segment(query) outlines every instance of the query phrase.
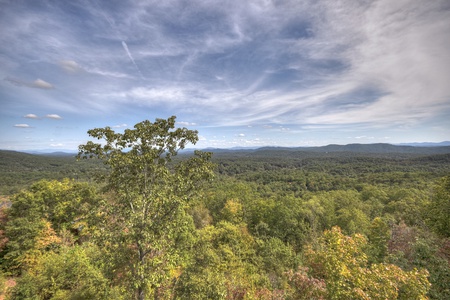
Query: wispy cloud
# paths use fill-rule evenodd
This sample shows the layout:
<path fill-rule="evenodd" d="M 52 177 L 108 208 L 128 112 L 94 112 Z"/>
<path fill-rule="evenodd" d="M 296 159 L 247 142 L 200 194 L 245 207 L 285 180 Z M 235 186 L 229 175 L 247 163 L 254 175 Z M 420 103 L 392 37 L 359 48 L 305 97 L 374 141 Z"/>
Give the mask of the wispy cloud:
<path fill-rule="evenodd" d="M 118 78 L 128 78 L 132 79 L 134 77 L 130 75 L 125 73 L 110 71 L 105 70 L 101 70 L 97 68 L 85 68 L 86 71 L 92 74 L 95 74 L 103 76 Z"/>
<path fill-rule="evenodd" d="M 106 70 L 99 69 L 98 67 L 83 67 L 76 62 L 72 60 L 64 60 L 59 62 L 59 66 L 65 71 L 69 73 L 73 73 L 86 72 L 92 74 L 104 76 L 108 77 L 123 78 L 133 78 L 133 77 L 129 75 L 124 73 Z"/>
<path fill-rule="evenodd" d="M 450 57 L 446 48 L 450 46 L 450 38 L 446 33 L 450 28 L 450 22 L 445 21 L 450 15 L 449 9 L 444 9 L 442 0 L 425 4 L 407 0 L 407 5 L 386 1 L 377 1 L 360 12 L 364 19 L 354 18 L 349 25 L 342 21 L 342 17 L 348 12 L 354 11 L 355 6 L 340 7 L 339 13 L 333 11 L 328 18 L 333 25 L 331 29 L 342 33 L 336 36 L 348 41 L 346 51 L 338 53 L 347 66 L 339 78 L 342 84 L 363 88 L 369 84 L 380 92 L 380 96 L 373 101 L 341 111 L 331 110 L 309 120 L 314 123 L 338 123 L 371 122 L 382 123 L 387 121 L 410 122 L 429 118 L 443 109 L 449 110 L 450 87 L 445 82 L 450 76 Z"/>
<path fill-rule="evenodd" d="M 124 128 L 128 127 L 128 125 L 124 123 L 122 124 L 120 124 L 112 126 L 112 128 Z"/>
<path fill-rule="evenodd" d="M 53 147 L 62 147 L 65 145 L 61 143 L 51 143 L 50 146 Z"/>
<path fill-rule="evenodd" d="M 44 89 L 53 89 L 54 87 L 53 85 L 41 79 L 36 79 L 36 80 L 32 82 L 28 82 L 20 79 L 10 78 L 12 77 L 7 77 L 3 80 L 5 80 L 17 86 L 21 86 L 33 88 Z"/>
<path fill-rule="evenodd" d="M 52 89 L 54 88 L 53 85 L 41 79 L 37 79 L 31 84 L 31 88 L 32 87 L 43 89 Z"/>
<path fill-rule="evenodd" d="M 176 105 L 180 101 L 184 101 L 187 97 L 186 93 L 189 93 L 189 90 L 184 89 L 180 87 L 172 86 L 165 87 L 160 87 L 154 88 L 140 87 L 132 88 L 131 90 L 114 93 L 94 94 L 94 95 L 102 98 L 111 99 L 117 99 L 121 102 L 126 102 L 137 103 L 141 105 L 151 106 L 163 103 L 165 103 L 168 105 Z"/>
<path fill-rule="evenodd" d="M 140 76 L 142 79 L 144 78 L 140 70 L 135 61 L 128 48 L 128 46 L 125 41 L 122 40 L 121 42 L 123 47 L 127 54 L 129 58 L 135 67 L 138 72 L 139 72 Z"/>
<path fill-rule="evenodd" d="M 51 119 L 57 120 L 61 120 L 62 118 L 62 117 L 56 114 L 48 114 L 44 117 Z"/>
<path fill-rule="evenodd" d="M 161 85 L 152 87 L 135 87 L 126 93 L 128 99 L 163 99 L 187 106 L 199 113 L 221 113 L 223 124 L 238 125 L 247 122 L 273 122 L 277 123 L 318 124 L 384 123 L 396 119 L 400 122 L 412 122 L 429 118 L 435 113 L 448 106 L 448 86 L 445 82 L 450 76 L 448 55 L 449 39 L 447 34 L 450 22 L 444 21 L 449 14 L 448 10 L 438 9 L 444 2 L 422 5 L 410 0 L 401 7 L 388 1 L 381 0 L 369 5 L 358 2 L 333 3 L 321 2 L 315 4 L 288 2 L 279 6 L 258 4 L 227 6 L 219 13 L 216 8 L 194 1 L 195 9 L 185 11 L 186 25 L 190 22 L 189 15 L 207 9 L 217 13 L 215 24 L 201 31 L 183 32 L 185 36 L 171 35 L 154 14 L 161 8 L 155 7 L 152 11 L 144 10 L 146 14 L 152 14 L 155 24 L 151 27 L 157 40 L 148 51 L 137 51 L 142 55 L 153 55 L 164 59 L 167 63 L 164 67 L 155 69 L 162 74 L 158 80 L 173 80 L 163 74 L 173 66 L 172 71 L 179 82 L 175 85 L 165 82 Z M 175 2 L 164 9 L 173 10 L 178 8 L 179 3 Z M 162 50 L 158 46 L 169 45 L 169 51 Z M 216 60 L 208 60 L 212 54 L 218 55 Z M 240 70 L 239 65 L 245 62 L 245 68 Z M 209 79 L 200 72 L 212 75 Z M 148 101 L 145 105 L 151 105 L 156 102 Z M 153 19 L 148 15 L 143 20 Z M 429 86 L 436 86 L 431 92 Z"/>
<path fill-rule="evenodd" d="M 196 126 L 197 124 L 192 122 L 180 121 L 178 122 L 177 120 L 176 124 L 180 126 Z"/>
<path fill-rule="evenodd" d="M 74 61 L 72 60 L 62 60 L 64 61 L 60 61 L 59 64 L 64 70 L 70 73 L 74 73 L 78 72 L 83 69 Z"/>

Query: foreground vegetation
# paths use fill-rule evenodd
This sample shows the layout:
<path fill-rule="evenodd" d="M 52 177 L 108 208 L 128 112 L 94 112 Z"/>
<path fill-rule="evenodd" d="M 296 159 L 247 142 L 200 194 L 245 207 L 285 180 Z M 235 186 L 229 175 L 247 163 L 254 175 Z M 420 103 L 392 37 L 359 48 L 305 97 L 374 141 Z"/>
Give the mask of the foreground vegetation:
<path fill-rule="evenodd" d="M 217 151 L 212 159 L 208 153 L 174 155 L 188 143 L 195 143 L 197 136 L 195 131 L 174 129 L 174 118 L 136 124 L 135 129 L 120 135 L 107 128 L 90 131 L 90 136 L 106 140 L 105 144 L 88 143 L 81 146 L 80 157 L 91 155 L 105 161 L 106 166 L 95 160 L 83 160 L 76 162 L 74 158 L 25 156 L 29 159 L 19 159 L 20 153 L 7 153 L 11 158 L 2 160 L 2 164 L 10 166 L 18 178 L 40 168 L 30 179 L 35 183 L 11 180 L 0 187 L 9 199 L 2 208 L 0 218 L 0 255 L 3 279 L 14 278 L 18 284 L 8 290 L 7 299 L 332 299 L 450 299 L 450 176 L 450 152 L 430 153 L 424 149 L 393 152 L 380 145 L 373 146 L 372 151 L 351 148 L 322 151 L 306 151 L 302 149 L 265 149 L 235 152 Z"/>

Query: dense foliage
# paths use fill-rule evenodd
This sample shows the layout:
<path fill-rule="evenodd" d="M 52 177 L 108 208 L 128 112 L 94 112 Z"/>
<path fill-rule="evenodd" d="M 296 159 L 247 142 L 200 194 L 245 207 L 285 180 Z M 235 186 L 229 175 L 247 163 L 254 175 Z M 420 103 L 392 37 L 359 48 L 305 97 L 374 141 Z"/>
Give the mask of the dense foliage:
<path fill-rule="evenodd" d="M 19 192 L 23 189 L 28 187 L 35 182 L 39 180 L 46 179 L 62 180 L 68 178 L 84 181 L 91 181 L 99 173 L 103 172 L 106 168 L 98 161 L 76 161 L 75 154 L 57 153 L 50 155 L 34 155 L 20 152 L 0 150 L 0 195 L 12 195 Z"/>
<path fill-rule="evenodd" d="M 196 132 L 174 128 L 174 118 L 152 122 L 145 121 L 120 135 L 107 128 L 90 131 L 91 136 L 105 139 L 106 143 L 88 143 L 80 147 L 81 153 L 102 158 L 105 166 L 89 160 L 67 164 L 67 170 L 81 168 L 92 179 L 94 173 L 101 171 L 103 183 L 84 180 L 76 174 L 66 174 L 70 179 L 59 179 L 51 176 L 22 188 L 24 181 L 3 189 L 5 195 L 17 190 L 2 207 L 0 217 L 0 255 L 3 278 L 13 278 L 18 284 L 8 290 L 7 299 L 330 299 L 450 299 L 450 217 L 450 154 L 408 149 L 397 152 L 377 144 L 373 150 L 329 147 L 326 151 L 306 151 L 302 149 L 266 149 L 215 153 L 216 177 L 210 182 L 212 166 L 207 153 L 183 153 L 175 157 L 180 147 L 196 141 Z M 34 168 L 31 157 L 22 163 L 11 157 L 1 162 L 5 165 L 16 165 L 18 174 Z M 58 159 L 37 157 L 35 165 L 45 165 Z"/>

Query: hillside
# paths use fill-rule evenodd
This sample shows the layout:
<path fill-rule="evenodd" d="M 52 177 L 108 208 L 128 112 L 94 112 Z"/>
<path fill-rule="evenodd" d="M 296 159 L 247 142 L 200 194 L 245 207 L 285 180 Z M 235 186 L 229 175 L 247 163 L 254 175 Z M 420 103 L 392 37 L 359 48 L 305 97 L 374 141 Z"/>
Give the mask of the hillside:
<path fill-rule="evenodd" d="M 295 152 L 299 151 L 304 152 L 315 152 L 319 153 L 336 152 L 361 153 L 384 154 L 390 153 L 393 154 L 411 154 L 422 155 L 439 154 L 450 153 L 450 146 L 445 146 L 427 147 L 423 146 L 419 147 L 411 146 L 395 145 L 384 143 L 379 143 L 375 144 L 355 144 L 341 145 L 331 144 L 326 146 L 316 147 L 297 147 L 293 148 L 283 147 L 264 147 L 253 150 L 256 152 L 263 151 L 286 151 Z"/>
<path fill-rule="evenodd" d="M 105 168 L 99 161 L 77 161 L 73 155 L 38 155 L 12 151 L 0 150 L 0 195 L 9 195 L 17 192 L 21 189 L 40 179 L 55 179 L 70 178 L 87 180 L 91 177 L 92 173 Z"/>
<path fill-rule="evenodd" d="M 237 174 L 251 170 L 260 171 L 282 168 L 299 168 L 312 171 L 323 170 L 330 170 L 330 172 L 342 172 L 347 169 L 356 175 L 362 168 L 368 172 L 393 171 L 405 172 L 412 171 L 427 171 L 439 176 L 445 174 L 450 166 L 450 146 L 429 147 L 399 146 L 387 144 L 351 144 L 347 145 L 331 145 L 320 147 L 299 147 L 295 148 L 275 147 L 265 147 L 254 149 L 206 149 L 214 153 L 213 160 L 217 163 L 219 173 Z M 40 179 L 53 179 L 72 178 L 82 180 L 92 180 L 94 174 L 105 170 L 105 166 L 101 162 L 93 160 L 85 160 L 77 161 L 73 154 L 61 153 L 39 154 L 41 155 L 12 151 L 0 150 L 0 195 L 10 195 Z M 189 154 L 189 150 L 180 155 L 180 159 Z"/>

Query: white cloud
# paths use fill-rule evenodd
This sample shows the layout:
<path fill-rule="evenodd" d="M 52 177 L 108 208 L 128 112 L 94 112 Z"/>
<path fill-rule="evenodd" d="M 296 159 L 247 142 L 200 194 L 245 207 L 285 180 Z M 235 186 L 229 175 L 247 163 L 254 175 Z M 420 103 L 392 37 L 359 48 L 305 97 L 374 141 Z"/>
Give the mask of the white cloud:
<path fill-rule="evenodd" d="M 185 92 L 181 88 L 173 87 L 157 87 L 153 88 L 143 87 L 135 87 L 130 90 L 122 92 L 114 93 L 108 93 L 97 96 L 102 96 L 107 98 L 112 97 L 121 99 L 126 102 L 136 102 L 144 104 L 151 105 L 162 102 L 170 101 L 169 104 L 175 104 L 175 102 L 182 101 L 185 97 Z"/>
<path fill-rule="evenodd" d="M 63 118 L 62 117 L 56 114 L 48 114 L 44 117 L 51 119 L 59 120 Z"/>
<path fill-rule="evenodd" d="M 122 124 L 120 124 L 112 126 L 112 128 L 121 128 L 128 127 L 128 125 L 124 123 Z"/>
<path fill-rule="evenodd" d="M 27 124 L 15 124 L 14 127 L 19 128 L 31 128 L 31 126 Z"/>
<path fill-rule="evenodd" d="M 196 123 L 181 121 L 180 122 L 176 122 L 177 125 L 182 126 L 193 126 L 197 125 Z"/>
<path fill-rule="evenodd" d="M 348 86 L 362 87 L 369 84 L 385 94 L 374 101 L 342 111 L 326 111 L 307 120 L 312 123 L 345 124 L 370 122 L 379 124 L 412 123 L 431 118 L 439 112 L 450 108 L 450 87 L 447 82 L 450 77 L 450 56 L 448 52 L 450 45 L 450 36 L 446 33 L 450 32 L 450 10 L 438 8 L 444 4 L 443 0 L 424 3 L 415 1 L 396 2 L 381 0 L 374 3 L 359 14 L 364 18 L 354 18 L 347 22 L 341 21 L 346 12 L 354 12 L 354 6 L 341 7 L 340 12 L 330 15 L 331 22 L 340 34 L 330 42 L 334 43 L 340 38 L 350 41 L 345 52 L 341 53 L 349 68 L 337 79 Z M 349 35 L 357 37 L 352 40 Z"/>
<path fill-rule="evenodd" d="M 35 119 L 39 119 L 39 117 L 37 115 L 33 114 L 28 114 L 22 117 L 25 117 L 23 118 Z"/>

